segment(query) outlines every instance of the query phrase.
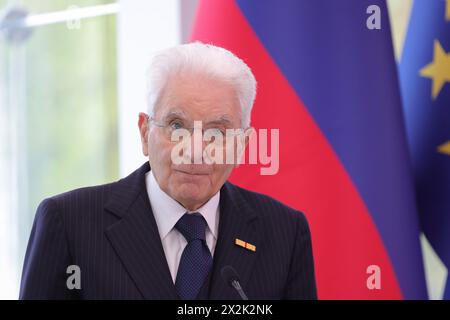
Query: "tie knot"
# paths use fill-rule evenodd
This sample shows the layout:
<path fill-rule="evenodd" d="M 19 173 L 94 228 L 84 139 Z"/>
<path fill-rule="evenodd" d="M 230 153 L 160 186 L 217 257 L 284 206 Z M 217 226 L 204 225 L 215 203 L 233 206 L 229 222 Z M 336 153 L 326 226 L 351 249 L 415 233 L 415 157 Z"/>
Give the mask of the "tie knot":
<path fill-rule="evenodd" d="M 196 240 L 205 240 L 205 232 L 207 223 L 203 217 L 198 213 L 186 213 L 179 219 L 175 226 L 175 227 L 185 238 L 189 242 Z"/>

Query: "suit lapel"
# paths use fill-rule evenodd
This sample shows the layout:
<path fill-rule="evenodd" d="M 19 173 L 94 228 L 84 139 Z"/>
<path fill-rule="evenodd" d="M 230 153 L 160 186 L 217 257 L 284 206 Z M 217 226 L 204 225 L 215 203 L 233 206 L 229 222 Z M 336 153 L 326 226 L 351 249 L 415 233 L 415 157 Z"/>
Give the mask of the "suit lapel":
<path fill-rule="evenodd" d="M 163 249 L 156 222 L 153 215 L 146 191 L 145 182 L 145 173 L 149 171 L 149 167 L 147 163 L 128 177 L 118 182 L 116 187 L 110 199 L 105 208 L 120 218 L 120 220 L 107 228 L 105 233 L 130 276 L 145 299 L 179 299 L 172 280 Z"/>
<path fill-rule="evenodd" d="M 261 247 L 261 240 L 262 229 L 261 222 L 254 211 L 240 195 L 233 185 L 226 183 L 221 190 L 220 211 L 219 229 L 218 238 L 214 255 L 214 263 L 209 295 L 210 299 L 241 299 L 236 291 L 227 284 L 221 277 L 221 269 L 225 266 L 230 265 L 236 270 L 239 276 L 241 284 L 245 290 L 250 279 L 253 267 Z M 255 252 L 236 245 L 235 242 L 236 238 L 257 246 Z"/>

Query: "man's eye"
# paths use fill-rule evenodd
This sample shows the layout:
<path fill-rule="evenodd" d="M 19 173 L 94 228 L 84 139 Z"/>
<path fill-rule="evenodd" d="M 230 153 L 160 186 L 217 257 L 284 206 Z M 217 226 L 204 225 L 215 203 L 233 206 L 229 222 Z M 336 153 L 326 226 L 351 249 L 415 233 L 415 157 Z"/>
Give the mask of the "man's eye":
<path fill-rule="evenodd" d="M 174 122 L 170 123 L 170 128 L 173 130 L 177 130 L 183 128 L 183 127 L 182 123 L 177 121 L 172 121 Z"/>
<path fill-rule="evenodd" d="M 209 128 L 211 129 L 207 129 L 212 136 L 224 136 L 225 134 L 225 130 L 224 130 L 217 128 Z"/>

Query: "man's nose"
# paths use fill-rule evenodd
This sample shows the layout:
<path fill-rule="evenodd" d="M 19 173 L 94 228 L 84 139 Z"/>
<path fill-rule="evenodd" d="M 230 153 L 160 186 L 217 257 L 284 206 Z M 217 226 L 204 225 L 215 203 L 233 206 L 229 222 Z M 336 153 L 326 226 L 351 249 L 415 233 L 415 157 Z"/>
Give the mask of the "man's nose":
<path fill-rule="evenodd" d="M 189 152 L 191 163 L 198 164 L 204 163 L 203 162 L 203 160 L 204 150 L 207 144 L 207 143 L 203 138 L 203 133 L 201 129 L 194 129 L 192 133 L 191 134 L 190 148 Z"/>

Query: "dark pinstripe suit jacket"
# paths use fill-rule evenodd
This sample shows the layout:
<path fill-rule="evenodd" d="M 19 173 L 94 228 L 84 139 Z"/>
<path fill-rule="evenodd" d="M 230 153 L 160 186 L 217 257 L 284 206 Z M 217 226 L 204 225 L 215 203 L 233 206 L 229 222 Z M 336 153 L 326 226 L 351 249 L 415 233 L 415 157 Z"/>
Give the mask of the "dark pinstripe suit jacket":
<path fill-rule="evenodd" d="M 145 173 L 150 170 L 147 163 L 126 178 L 114 183 L 75 190 L 44 200 L 38 208 L 27 249 L 23 270 L 20 295 L 22 299 L 178 299 L 170 274 L 155 221 L 148 198 L 145 182 Z M 316 299 L 316 292 L 310 234 L 307 222 L 303 214 L 288 207 L 269 197 L 242 189 L 227 182 L 221 189 L 219 230 L 212 272 L 198 297 L 212 299 L 239 299 L 239 295 L 221 278 L 220 271 L 223 266 L 232 265 L 239 275 L 243 287 L 250 299 Z M 65 283 L 69 276 L 66 272 L 69 265 L 78 265 L 81 271 L 81 289 L 69 290 Z M 256 245 L 256 252 L 235 245 L 236 238 Z"/>

